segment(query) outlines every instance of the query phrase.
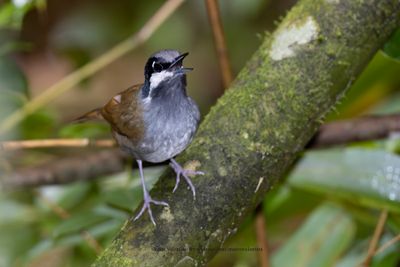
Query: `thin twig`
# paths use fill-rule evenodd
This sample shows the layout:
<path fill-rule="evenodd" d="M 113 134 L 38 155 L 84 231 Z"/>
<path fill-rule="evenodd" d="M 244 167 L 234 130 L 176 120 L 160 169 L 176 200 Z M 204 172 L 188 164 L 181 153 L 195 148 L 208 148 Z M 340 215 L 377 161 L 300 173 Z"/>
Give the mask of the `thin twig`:
<path fill-rule="evenodd" d="M 96 253 L 96 254 L 100 254 L 103 250 L 103 248 L 100 244 L 94 237 L 94 236 L 89 233 L 89 232 L 85 230 L 82 230 L 81 232 L 80 230 L 80 234 L 90 247 L 92 247 Z"/>
<path fill-rule="evenodd" d="M 400 234 L 396 236 L 382 245 L 379 249 L 377 249 L 374 255 L 374 256 L 382 252 L 387 249 L 387 248 L 400 241 Z"/>
<path fill-rule="evenodd" d="M 34 191 L 35 195 L 46 205 L 52 210 L 54 214 L 55 214 L 59 217 L 64 220 L 68 219 L 70 216 L 70 215 L 65 209 L 58 205 L 42 194 L 36 191 Z"/>
<path fill-rule="evenodd" d="M 263 211 L 262 204 L 261 204 L 257 207 L 256 211 L 255 226 L 257 238 L 257 242 L 258 246 L 261 250 L 259 254 L 259 266 L 264 267 L 268 267 L 270 266 L 269 261 L 269 250 L 267 241 L 266 224 L 266 223 Z"/>
<path fill-rule="evenodd" d="M 224 90 L 228 88 L 233 79 L 230 62 L 227 51 L 225 38 L 221 21 L 219 9 L 218 5 L 217 0 L 206 0 L 206 4 L 210 22 L 212 27 L 215 44 L 218 55 L 220 70 L 222 74 Z"/>
<path fill-rule="evenodd" d="M 358 141 L 363 141 L 386 138 L 392 133 L 396 132 L 400 132 L 400 114 L 392 114 L 390 115 L 373 115 L 352 119 L 327 123 L 321 126 L 318 132 L 310 142 L 307 147 L 317 148 L 343 144 Z"/>
<path fill-rule="evenodd" d="M 22 120 L 22 119 L 61 95 L 62 94 L 78 84 L 86 78 L 92 75 L 109 64 L 145 42 L 155 31 L 185 0 L 168 0 L 146 23 L 136 34 L 118 44 L 106 53 L 88 63 L 79 69 L 73 72 L 46 90 L 41 94 L 13 113 L 2 122 L 0 126 L 0 134 L 2 134 L 9 130 Z"/>
<path fill-rule="evenodd" d="M 388 214 L 388 212 L 385 208 L 380 214 L 379 219 L 377 224 L 372 238 L 370 242 L 367 254 L 362 266 L 367 267 L 369 267 L 373 257 L 375 255 L 377 246 L 380 238 L 382 234 L 386 221 Z"/>
<path fill-rule="evenodd" d="M 59 217 L 64 220 L 65 220 L 71 217 L 71 215 L 63 208 L 46 197 L 42 194 L 35 192 L 38 197 Z M 101 245 L 98 242 L 88 231 L 84 230 L 83 229 L 80 233 L 81 236 L 87 243 L 96 253 L 96 254 L 100 254 L 101 253 L 103 249 Z"/>
<path fill-rule="evenodd" d="M 106 139 L 94 140 L 86 138 L 80 139 L 49 139 L 31 140 L 9 141 L 5 141 L 0 143 L 0 150 L 12 150 L 34 148 L 38 148 L 61 147 L 112 147 L 116 145 L 115 141 L 111 139 Z"/>
<path fill-rule="evenodd" d="M 43 185 L 62 184 L 70 183 L 76 181 L 84 181 L 100 177 L 104 177 L 105 175 L 115 173 L 123 170 L 128 157 L 117 149 L 112 149 L 110 150 L 98 151 L 77 156 L 63 158 L 44 163 L 37 166 L 22 168 L 14 172 L 2 176 L 0 180 L 2 187 L 8 190 L 22 188 L 35 187 Z"/>

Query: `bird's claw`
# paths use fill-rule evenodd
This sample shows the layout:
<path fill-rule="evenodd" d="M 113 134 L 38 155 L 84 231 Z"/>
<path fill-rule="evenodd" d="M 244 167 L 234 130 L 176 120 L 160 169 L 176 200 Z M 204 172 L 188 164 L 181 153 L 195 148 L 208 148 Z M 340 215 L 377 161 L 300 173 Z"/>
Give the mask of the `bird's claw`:
<path fill-rule="evenodd" d="M 146 196 L 145 196 L 143 205 L 141 210 L 136 216 L 134 219 L 134 221 L 135 221 L 140 218 L 143 213 L 147 208 L 148 213 L 153 224 L 156 225 L 152 212 L 150 204 L 152 203 L 156 205 L 160 205 L 164 206 L 169 207 L 169 205 L 167 202 L 163 201 L 154 200 L 148 195 Z"/>
<path fill-rule="evenodd" d="M 201 171 L 196 171 L 182 168 L 176 161 L 172 160 L 171 161 L 170 166 L 173 168 L 176 174 L 176 182 L 174 187 L 173 192 L 174 193 L 178 187 L 178 185 L 180 181 L 180 178 L 182 175 L 189 186 L 193 194 L 193 198 L 195 199 L 196 194 L 194 185 L 189 177 L 190 176 L 200 175 L 204 175 L 205 173 Z"/>

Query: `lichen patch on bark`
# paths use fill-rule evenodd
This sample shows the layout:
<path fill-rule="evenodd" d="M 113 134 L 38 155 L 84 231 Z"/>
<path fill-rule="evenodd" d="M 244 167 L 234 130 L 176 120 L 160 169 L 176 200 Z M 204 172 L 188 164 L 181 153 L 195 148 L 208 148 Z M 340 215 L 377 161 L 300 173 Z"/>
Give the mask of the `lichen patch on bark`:
<path fill-rule="evenodd" d="M 275 33 L 271 48 L 269 55 L 273 60 L 278 61 L 295 55 L 295 46 L 307 44 L 318 37 L 319 28 L 317 23 L 310 15 L 306 20 L 299 25 L 297 24 L 286 25 L 281 28 Z"/>
<path fill-rule="evenodd" d="M 168 222 L 169 222 L 173 221 L 174 217 L 169 207 L 164 207 L 162 212 L 160 216 L 160 218 Z"/>

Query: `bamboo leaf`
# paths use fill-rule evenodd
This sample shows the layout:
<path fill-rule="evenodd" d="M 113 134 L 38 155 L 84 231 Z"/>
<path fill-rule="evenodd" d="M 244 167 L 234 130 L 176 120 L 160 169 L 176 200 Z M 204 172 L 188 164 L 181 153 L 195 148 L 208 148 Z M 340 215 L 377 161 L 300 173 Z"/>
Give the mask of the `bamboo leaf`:
<path fill-rule="evenodd" d="M 340 208 L 331 204 L 323 204 L 314 211 L 296 233 L 292 237 L 288 242 L 273 255 L 272 262 L 273 267 L 289 266 L 294 267 L 318 267 L 331 266 L 336 260 L 349 246 L 355 233 L 355 226 L 350 216 Z"/>
<path fill-rule="evenodd" d="M 289 184 L 294 187 L 303 189 L 336 197 L 344 198 L 357 203 L 371 207 L 375 207 L 380 209 L 387 208 L 392 211 L 400 212 L 400 157 L 394 154 L 381 150 L 373 150 L 361 148 L 347 148 L 345 149 L 333 149 L 321 151 L 315 151 L 307 152 L 295 167 L 291 173 L 288 180 Z"/>
<path fill-rule="evenodd" d="M 400 29 L 398 29 L 392 36 L 386 44 L 385 44 L 383 49 L 384 53 L 390 57 L 400 60 Z"/>
<path fill-rule="evenodd" d="M 86 230 L 87 228 L 105 221 L 109 217 L 104 215 L 98 214 L 92 211 L 85 211 L 87 212 L 82 212 L 75 214 L 70 218 L 66 220 L 61 223 L 55 228 L 53 233 L 55 237 L 61 237 L 59 236 L 80 232 L 78 231 Z"/>

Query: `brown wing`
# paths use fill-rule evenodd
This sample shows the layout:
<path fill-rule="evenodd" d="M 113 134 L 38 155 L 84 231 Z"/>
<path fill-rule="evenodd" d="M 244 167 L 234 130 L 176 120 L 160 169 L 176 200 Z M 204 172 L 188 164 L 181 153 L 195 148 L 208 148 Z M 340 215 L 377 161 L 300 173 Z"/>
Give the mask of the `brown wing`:
<path fill-rule="evenodd" d="M 80 123 L 88 121 L 99 121 L 103 120 L 103 117 L 101 113 L 101 108 L 97 108 L 93 110 L 92 110 L 77 118 L 72 121 L 72 123 Z"/>
<path fill-rule="evenodd" d="M 141 116 L 142 112 L 141 107 L 138 102 L 138 96 L 140 89 L 142 85 L 140 84 L 131 87 L 113 97 L 101 110 L 101 114 L 107 122 L 109 122 L 113 130 L 120 134 L 126 136 L 133 141 L 141 138 L 143 134 L 143 121 Z"/>

